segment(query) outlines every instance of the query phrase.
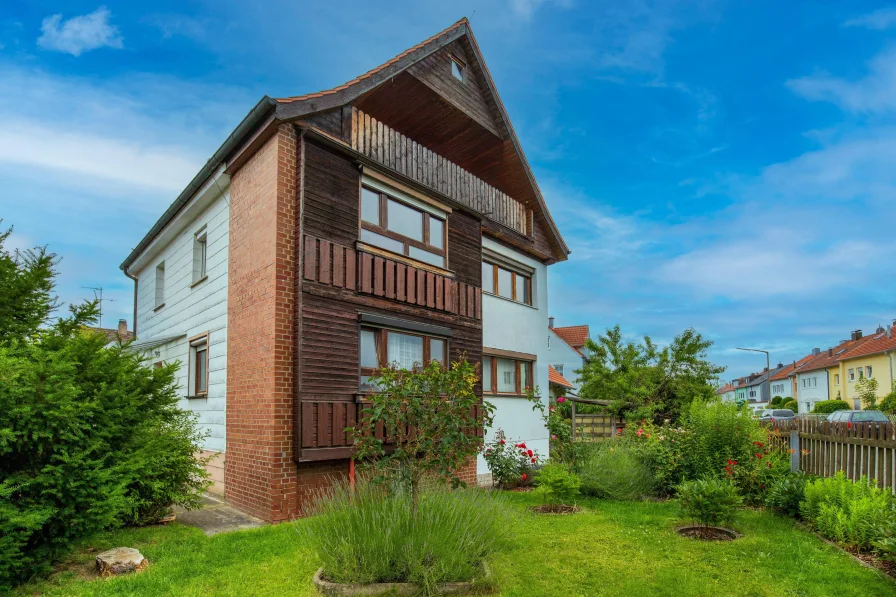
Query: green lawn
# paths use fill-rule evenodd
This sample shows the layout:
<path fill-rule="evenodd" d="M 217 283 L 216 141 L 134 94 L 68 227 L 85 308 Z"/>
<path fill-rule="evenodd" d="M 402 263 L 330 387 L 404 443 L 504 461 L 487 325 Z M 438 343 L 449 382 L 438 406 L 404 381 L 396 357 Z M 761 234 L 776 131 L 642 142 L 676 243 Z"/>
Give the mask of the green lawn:
<path fill-rule="evenodd" d="M 531 494 L 509 494 L 509 498 L 521 512 L 514 547 L 493 560 L 492 569 L 501 596 L 695 595 L 770 596 L 774 595 L 891 596 L 896 594 L 896 584 L 794 526 L 793 521 L 764 512 L 743 511 L 735 527 L 745 535 L 734 542 L 706 543 L 679 537 L 674 531 L 676 512 L 674 503 L 642 503 L 583 500 L 584 512 L 570 516 L 535 516 L 524 509 L 537 501 Z M 95 538 L 65 564 L 66 570 L 47 580 L 20 587 L 16 595 L 266 595 L 303 596 L 316 594 L 310 580 L 317 566 L 290 524 L 208 537 L 196 529 L 174 524 L 169 527 L 117 531 Z M 137 546 L 152 563 L 148 571 L 135 576 L 106 580 L 84 580 L 96 552 L 115 546 Z"/>

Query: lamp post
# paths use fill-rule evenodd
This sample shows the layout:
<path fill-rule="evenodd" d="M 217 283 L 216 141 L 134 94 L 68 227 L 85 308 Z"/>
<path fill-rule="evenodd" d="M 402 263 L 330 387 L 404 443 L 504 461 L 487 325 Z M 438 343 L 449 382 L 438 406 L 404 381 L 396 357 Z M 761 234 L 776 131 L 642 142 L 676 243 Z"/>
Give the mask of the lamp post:
<path fill-rule="evenodd" d="M 762 353 L 766 354 L 767 365 L 766 370 L 767 378 L 766 383 L 769 384 L 769 398 L 771 398 L 770 381 L 770 359 L 769 352 L 764 350 L 759 349 L 747 348 L 737 348 L 737 350 L 748 351 Z M 760 395 L 761 393 L 761 385 L 760 387 Z M 760 402 L 761 400 L 761 394 L 760 396 Z"/>

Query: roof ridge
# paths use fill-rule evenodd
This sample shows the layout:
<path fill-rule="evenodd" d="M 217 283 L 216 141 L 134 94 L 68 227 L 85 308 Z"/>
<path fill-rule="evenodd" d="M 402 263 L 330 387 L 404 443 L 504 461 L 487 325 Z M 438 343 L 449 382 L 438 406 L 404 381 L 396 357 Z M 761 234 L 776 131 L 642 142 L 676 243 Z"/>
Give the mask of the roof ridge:
<path fill-rule="evenodd" d="M 280 103 L 289 103 L 336 93 L 369 77 L 389 66 L 397 62 L 405 56 L 419 49 L 443 35 L 462 25 L 469 25 L 468 17 L 463 17 L 447 28 L 441 31 L 421 42 L 407 49 L 385 62 L 350 80 L 342 84 L 332 88 L 319 91 L 298 96 L 291 96 L 283 98 L 273 98 Z"/>

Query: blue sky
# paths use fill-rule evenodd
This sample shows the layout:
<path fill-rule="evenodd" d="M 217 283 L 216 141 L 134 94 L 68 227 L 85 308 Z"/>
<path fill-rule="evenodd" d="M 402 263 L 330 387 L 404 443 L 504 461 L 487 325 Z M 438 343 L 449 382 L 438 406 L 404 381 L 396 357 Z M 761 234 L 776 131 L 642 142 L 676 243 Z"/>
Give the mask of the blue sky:
<path fill-rule="evenodd" d="M 34 0 L 0 10 L 0 217 L 14 226 L 13 247 L 47 244 L 62 257 L 59 296 L 68 302 L 92 295 L 83 286 L 106 288 L 105 324 L 131 317 L 132 285 L 117 269 L 120 262 L 261 95 L 287 96 L 336 86 L 464 17 L 468 18 L 554 216 L 573 252 L 569 261 L 550 267 L 550 309 L 560 325 L 589 323 L 594 334 L 618 322 L 628 336 L 648 334 L 661 343 L 690 326 L 716 341 L 711 356 L 735 377 L 764 366 L 764 357 L 736 352 L 737 345 L 769 349 L 774 361 L 788 362 L 847 337 L 850 329 L 871 329 L 896 318 L 896 6 L 870 2 L 606 2 L 517 0 L 435 3 L 405 2 L 203 2 L 108 3 Z"/>

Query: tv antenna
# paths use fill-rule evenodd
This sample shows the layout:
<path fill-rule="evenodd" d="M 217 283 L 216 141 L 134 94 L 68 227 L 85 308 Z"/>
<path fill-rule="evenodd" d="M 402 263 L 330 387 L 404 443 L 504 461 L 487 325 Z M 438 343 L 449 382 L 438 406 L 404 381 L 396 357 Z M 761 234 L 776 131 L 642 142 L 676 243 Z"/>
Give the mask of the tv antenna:
<path fill-rule="evenodd" d="M 81 288 L 92 290 L 94 294 L 94 298 L 99 304 L 99 327 L 102 328 L 103 306 L 103 302 L 115 302 L 115 299 L 107 299 L 103 298 L 103 287 L 87 287 L 85 286 Z"/>

